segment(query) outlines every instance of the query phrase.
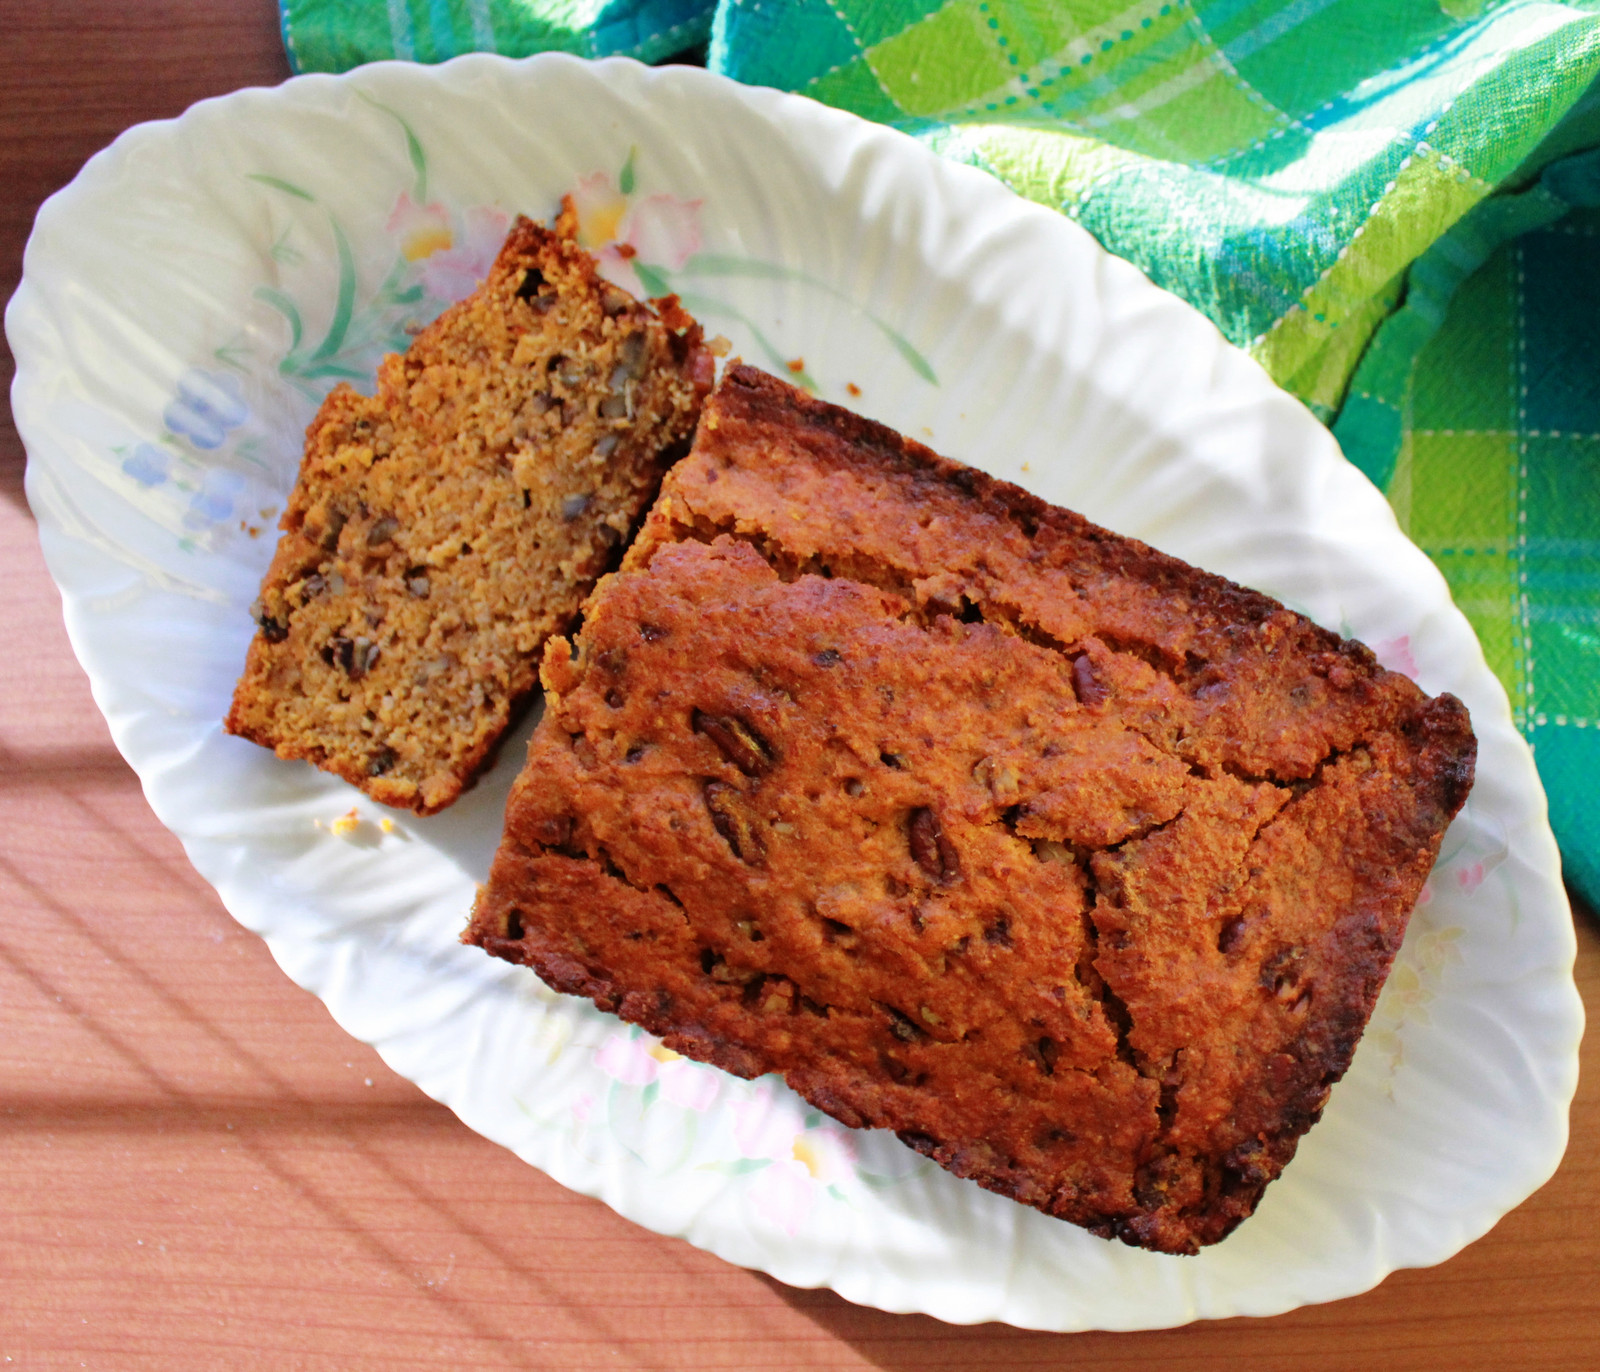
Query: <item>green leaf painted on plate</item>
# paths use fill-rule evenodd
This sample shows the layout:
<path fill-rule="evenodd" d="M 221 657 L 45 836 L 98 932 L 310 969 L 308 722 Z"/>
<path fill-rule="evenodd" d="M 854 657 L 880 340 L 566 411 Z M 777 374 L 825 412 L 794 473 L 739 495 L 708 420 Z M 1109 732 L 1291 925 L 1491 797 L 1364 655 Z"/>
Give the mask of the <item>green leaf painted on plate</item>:
<path fill-rule="evenodd" d="M 771 1165 L 772 1159 L 746 1158 L 732 1161 L 717 1161 L 702 1163 L 695 1170 L 717 1171 L 727 1175 L 743 1175 L 761 1170 Z"/>
<path fill-rule="evenodd" d="M 299 376 L 312 379 L 321 378 L 334 378 L 355 381 L 365 381 L 368 374 L 361 370 L 330 362 L 310 363 L 295 369 Z"/>
<path fill-rule="evenodd" d="M 845 293 L 803 270 L 753 259 L 717 254 L 700 254 L 688 259 L 682 270 L 684 275 L 792 281 L 817 289 L 851 308 L 873 325 L 920 378 L 937 387 L 940 383 L 932 366 L 916 347 L 898 331 L 872 312 L 859 305 Z M 807 390 L 816 390 L 815 384 L 809 384 Z"/>
<path fill-rule="evenodd" d="M 428 180 L 427 161 L 424 148 L 407 120 L 391 107 L 379 101 L 365 92 L 357 91 L 360 98 L 373 107 L 389 115 L 399 124 L 405 135 L 408 155 L 415 176 L 413 199 L 419 206 L 427 203 Z"/>
<path fill-rule="evenodd" d="M 233 370 L 248 374 L 248 368 L 243 359 L 250 355 L 250 351 L 242 342 L 242 334 L 237 334 L 229 342 L 213 350 L 213 357 L 221 364 Z"/>
<path fill-rule="evenodd" d="M 878 1174 L 859 1169 L 855 1173 L 856 1177 L 867 1186 L 876 1189 L 882 1189 L 901 1185 L 921 1177 L 934 1168 L 935 1164 L 931 1161 L 925 1160 L 911 1172 L 897 1176 Z"/>
<path fill-rule="evenodd" d="M 424 289 L 419 282 L 402 289 L 400 282 L 405 279 L 410 264 L 403 257 L 398 259 L 374 294 L 368 306 L 369 310 L 382 308 L 388 305 L 414 303 L 423 299 L 425 294 Z"/>
<path fill-rule="evenodd" d="M 408 154 L 416 177 L 414 199 L 419 204 L 427 204 L 427 173 L 426 156 L 420 141 L 407 123 L 402 118 L 401 123 L 407 139 Z"/>
<path fill-rule="evenodd" d="M 300 265 L 304 260 L 304 254 L 287 242 L 291 229 L 286 226 L 269 250 L 269 254 L 275 261 L 287 266 Z"/>
<path fill-rule="evenodd" d="M 337 352 L 344 340 L 353 313 L 356 284 L 356 270 L 351 245 L 337 220 L 330 213 L 329 220 L 335 237 L 339 268 L 339 284 L 335 310 L 328 332 L 311 357 L 312 362 L 323 362 Z"/>
<path fill-rule="evenodd" d="M 248 174 L 248 179 L 284 192 L 311 203 L 316 203 L 316 198 L 312 193 L 292 183 L 277 177 L 261 173 Z"/>
<path fill-rule="evenodd" d="M 647 295 L 653 298 L 664 296 L 673 293 L 665 269 L 645 264 L 635 260 L 632 265 Z"/>
<path fill-rule="evenodd" d="M 282 292 L 267 286 L 259 286 L 253 293 L 255 298 L 263 301 L 279 311 L 288 321 L 291 332 L 289 356 L 293 356 L 298 350 L 302 339 L 303 327 L 299 311 L 293 300 Z"/>
<path fill-rule="evenodd" d="M 620 172 L 618 182 L 620 191 L 625 197 L 633 193 L 635 185 L 635 162 L 637 151 L 637 147 L 631 147 L 629 154 Z"/>
<path fill-rule="evenodd" d="M 640 1106 L 641 1112 L 648 1110 L 657 1098 L 660 1090 L 660 1081 L 651 1081 L 646 1085 L 641 1093 L 641 1102 Z"/>
<path fill-rule="evenodd" d="M 882 321 L 873 316 L 872 321 L 916 373 L 931 385 L 938 387 L 939 383 L 933 368 L 913 345 L 900 334 Z"/>
<path fill-rule="evenodd" d="M 700 254 L 690 258 L 682 268 L 685 274 L 731 277 L 749 277 L 763 279 L 797 280 L 829 290 L 825 285 L 797 269 L 751 259 L 713 254 Z"/>
<path fill-rule="evenodd" d="M 686 310 L 698 316 L 721 315 L 733 318 L 748 329 L 775 373 L 788 376 L 798 385 L 814 395 L 818 389 L 816 382 L 803 367 L 796 371 L 771 342 L 755 322 L 736 308 L 716 298 L 695 293 L 683 293 L 681 302 Z"/>

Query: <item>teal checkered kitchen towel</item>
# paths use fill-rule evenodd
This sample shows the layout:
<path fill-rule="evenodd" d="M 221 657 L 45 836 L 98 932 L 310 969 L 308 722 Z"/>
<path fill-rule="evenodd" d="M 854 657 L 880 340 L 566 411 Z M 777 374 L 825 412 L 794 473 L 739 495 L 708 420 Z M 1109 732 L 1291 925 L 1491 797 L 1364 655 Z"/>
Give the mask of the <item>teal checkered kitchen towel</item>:
<path fill-rule="evenodd" d="M 1347 454 L 1387 492 L 1404 527 L 1439 563 L 1505 685 L 1544 776 L 1569 875 L 1592 903 L 1600 903 L 1600 819 L 1588 803 L 1586 777 L 1600 775 L 1600 253 L 1600 95 L 1600 0 L 733 0 L 283 0 L 284 34 L 297 67 L 336 70 L 385 56 L 437 60 L 471 48 L 667 58 L 710 31 L 709 67 L 740 80 L 792 90 L 905 130 L 945 156 L 986 168 L 1022 195 L 1073 216 L 1104 244 L 1198 307 L 1333 427 Z"/>
<path fill-rule="evenodd" d="M 434 63 L 470 51 L 493 51 L 515 56 L 557 50 L 589 58 L 627 56 L 654 63 L 705 43 L 715 7 L 711 0 L 280 0 L 282 28 L 289 59 L 296 71 L 342 71 L 369 61 L 394 58 Z"/>

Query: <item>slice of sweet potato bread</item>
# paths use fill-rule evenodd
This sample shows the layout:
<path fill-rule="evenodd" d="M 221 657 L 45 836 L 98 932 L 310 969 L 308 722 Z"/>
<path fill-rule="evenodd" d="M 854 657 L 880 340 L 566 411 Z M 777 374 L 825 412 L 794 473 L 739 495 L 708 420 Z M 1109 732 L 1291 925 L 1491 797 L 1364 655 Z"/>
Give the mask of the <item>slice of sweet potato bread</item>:
<path fill-rule="evenodd" d="M 372 398 L 341 385 L 330 394 L 308 431 L 303 465 L 282 522 L 283 534 L 254 610 L 259 626 L 226 723 L 230 731 L 339 775 L 385 803 L 429 814 L 451 803 L 472 780 L 537 682 L 537 658 L 548 636 L 565 628 L 596 579 L 616 559 L 693 430 L 713 369 L 698 328 L 671 298 L 647 306 L 598 276 L 593 259 L 575 244 L 570 209 L 553 231 L 518 218 L 483 286 L 420 333 L 406 354 L 386 357 Z"/>

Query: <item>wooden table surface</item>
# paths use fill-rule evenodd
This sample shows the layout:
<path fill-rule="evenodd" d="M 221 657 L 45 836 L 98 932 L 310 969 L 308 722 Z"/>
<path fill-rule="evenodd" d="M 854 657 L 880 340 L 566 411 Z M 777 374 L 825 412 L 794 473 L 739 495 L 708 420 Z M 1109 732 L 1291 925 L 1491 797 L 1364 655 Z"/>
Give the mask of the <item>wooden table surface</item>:
<path fill-rule="evenodd" d="M 800 1291 L 638 1228 L 476 1136 L 335 1026 L 320 1004 L 284 978 L 259 940 L 235 924 L 146 806 L 136 779 L 115 750 L 70 650 L 23 493 L 24 455 L 7 410 L 0 432 L 0 1180 L 0 1366 L 135 1369 L 591 1368 L 968 1368 L 1377 1369 L 1600 1368 L 1600 1051 L 1589 1036 L 1566 1160 L 1552 1181 L 1475 1245 L 1434 1270 L 1401 1272 L 1363 1296 L 1266 1320 L 1239 1319 L 1142 1334 L 1043 1335 L 1000 1326 L 960 1327 L 857 1307 L 826 1291 Z M 0 2 L 0 296 L 10 297 L 37 204 L 129 124 L 174 115 L 197 99 L 288 76 L 271 0 L 84 0 L 52 5 Z M 1580 911 L 1577 980 L 1592 1015 L 1600 1006 L 1600 931 Z"/>

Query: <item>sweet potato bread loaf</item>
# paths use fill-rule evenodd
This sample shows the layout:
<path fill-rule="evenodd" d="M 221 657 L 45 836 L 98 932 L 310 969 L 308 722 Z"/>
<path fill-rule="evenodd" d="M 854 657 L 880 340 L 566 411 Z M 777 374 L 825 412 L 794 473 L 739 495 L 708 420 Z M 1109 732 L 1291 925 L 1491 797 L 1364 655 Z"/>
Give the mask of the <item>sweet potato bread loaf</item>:
<path fill-rule="evenodd" d="M 309 429 L 299 476 L 281 523 L 283 534 L 253 611 L 259 624 L 225 727 L 291 758 L 304 758 L 360 787 L 378 801 L 428 814 L 450 804 L 470 782 L 537 681 L 538 655 L 548 635 L 565 627 L 596 579 L 616 558 L 655 495 L 666 466 L 685 449 L 713 373 L 697 327 L 672 298 L 648 307 L 597 275 L 594 260 L 575 243 L 570 207 L 552 231 L 519 217 L 482 287 L 421 332 L 407 352 L 384 359 L 372 398 L 341 385 L 329 395 Z"/>
<path fill-rule="evenodd" d="M 1471 786 L 1476 746 L 1463 705 L 1377 667 L 1372 655 L 1260 595 L 1109 532 L 753 370 L 734 367 L 706 406 L 692 454 L 669 475 L 637 543 L 589 601 L 576 645 L 552 638 L 542 663 L 547 707 L 509 804 L 504 839 L 465 938 L 661 1036 L 671 1048 L 745 1077 L 778 1070 L 808 1100 L 848 1125 L 887 1128 L 958 1175 L 1104 1235 L 1168 1253 L 1194 1253 L 1250 1214 L 1346 1070 L 1443 835 Z"/>

